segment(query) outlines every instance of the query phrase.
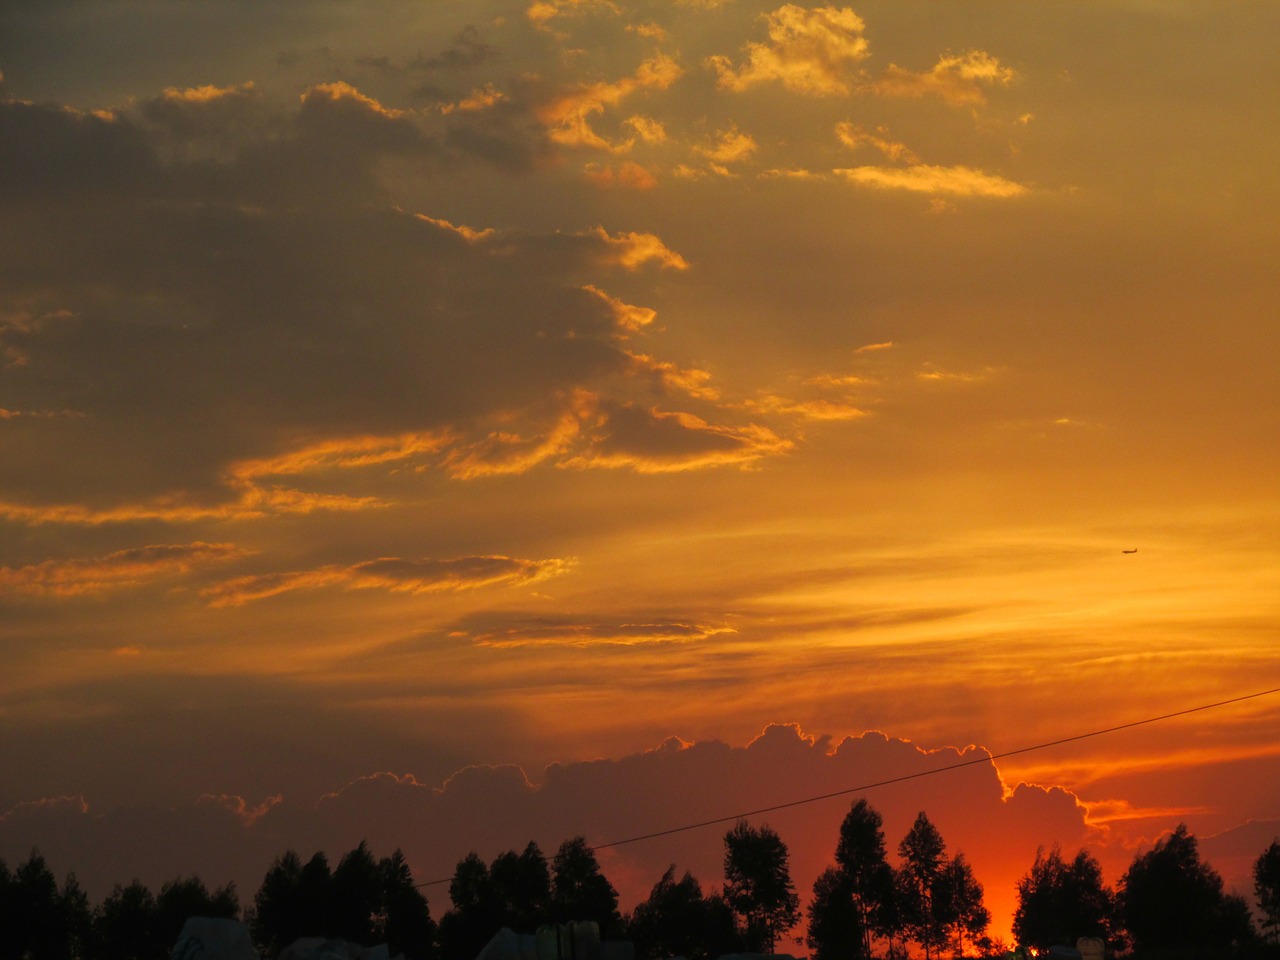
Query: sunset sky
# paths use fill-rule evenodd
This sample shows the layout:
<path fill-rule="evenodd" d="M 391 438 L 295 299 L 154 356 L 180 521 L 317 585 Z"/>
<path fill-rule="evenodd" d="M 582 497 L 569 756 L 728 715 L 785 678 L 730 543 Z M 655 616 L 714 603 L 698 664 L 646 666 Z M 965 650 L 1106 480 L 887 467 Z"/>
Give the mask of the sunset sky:
<path fill-rule="evenodd" d="M 458 858 L 584 835 L 596 844 L 953 763 L 1280 686 L 1280 28 L 1272 0 L 871 0 L 849 7 L 734 0 L 7 0 L 0 10 L 0 853 L 11 866 L 38 845 L 58 875 L 74 870 L 96 901 L 117 881 L 235 880 L 247 903 L 278 852 L 403 847 L 419 880 L 447 878 Z M 984 882 L 996 932 L 1007 937 L 1015 884 L 1041 844 L 1093 850 L 1113 883 L 1143 846 L 1184 820 L 1241 893 L 1250 863 L 1280 830 L 1280 695 L 869 792 L 894 847 L 923 808 Z M 600 851 L 629 910 L 672 863 L 718 886 L 723 828 Z M 802 894 L 830 859 L 850 797 L 763 817 L 788 841 Z M 426 888 L 438 918 L 448 894 Z"/>

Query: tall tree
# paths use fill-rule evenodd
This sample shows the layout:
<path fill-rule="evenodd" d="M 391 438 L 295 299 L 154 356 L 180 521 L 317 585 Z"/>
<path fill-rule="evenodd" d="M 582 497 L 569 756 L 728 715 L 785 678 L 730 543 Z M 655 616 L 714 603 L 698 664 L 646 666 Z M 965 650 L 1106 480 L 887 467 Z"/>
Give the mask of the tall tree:
<path fill-rule="evenodd" d="M 300 936 L 304 928 L 303 906 L 297 893 L 303 865 L 297 853 L 291 849 L 275 859 L 267 872 L 254 898 L 254 908 L 250 926 L 255 943 L 266 954 L 274 956 Z"/>
<path fill-rule="evenodd" d="M 766 825 L 757 830 L 741 819 L 724 837 L 725 900 L 740 918 L 743 937 L 749 950 L 773 953 L 778 937 L 794 927 L 799 919 L 799 900 L 790 877 L 788 849 L 778 834 Z"/>
<path fill-rule="evenodd" d="M 333 878 L 326 855 L 318 850 L 302 867 L 298 880 L 297 896 L 302 927 L 297 936 L 334 936 L 336 932 L 333 923 L 334 914 L 333 907 Z"/>
<path fill-rule="evenodd" d="M 837 867 L 844 875 L 857 914 L 862 937 L 862 949 L 852 956 L 871 957 L 873 935 L 885 935 L 888 903 L 893 896 L 893 874 L 887 861 L 882 816 L 861 797 L 842 821 L 835 856 Z"/>
<path fill-rule="evenodd" d="M 382 875 L 366 843 L 362 841 L 357 847 L 344 855 L 333 872 L 328 886 L 327 897 L 330 908 L 324 929 L 325 935 L 360 944 L 369 945 L 375 942 L 377 917 L 382 908 Z"/>
<path fill-rule="evenodd" d="M 1017 884 L 1018 905 L 1015 911 L 1012 930 L 1018 944 L 1043 950 L 1054 944 L 1071 944 L 1081 937 L 1098 937 L 1110 940 L 1110 922 L 1115 906 L 1114 892 L 1104 884 L 1099 862 L 1083 848 L 1070 863 L 1064 861 L 1058 846 L 1054 845 L 1047 855 L 1040 847 L 1031 869 Z"/>
<path fill-rule="evenodd" d="M 837 867 L 828 867 L 815 881 L 812 898 L 807 908 L 808 924 L 806 943 L 811 952 L 812 960 L 845 960 L 868 957 L 863 914 L 856 902 L 851 881 L 847 874 Z"/>
<path fill-rule="evenodd" d="M 1184 824 L 1180 824 L 1171 835 L 1158 841 L 1151 850 L 1136 857 L 1121 880 L 1118 894 L 1120 915 L 1137 952 L 1164 951 L 1198 956 L 1250 938 L 1252 932 L 1247 912 L 1241 910 L 1242 899 L 1225 895 L 1220 874 L 1200 860 L 1197 841 Z"/>
<path fill-rule="evenodd" d="M 444 960 L 471 960 L 501 927 L 500 914 L 490 879 L 488 867 L 478 855 L 473 852 L 457 863 L 450 887 L 450 896 L 453 906 L 441 916 L 438 932 L 440 947 Z"/>
<path fill-rule="evenodd" d="M 945 864 L 935 905 L 935 916 L 939 918 L 944 937 L 953 940 L 958 955 L 962 954 L 966 943 L 981 948 L 986 947 L 986 932 L 990 923 L 990 914 L 983 902 L 984 889 L 976 879 L 963 853 L 959 852 Z"/>
<path fill-rule="evenodd" d="M 1280 838 L 1276 838 L 1270 845 L 1256 860 L 1253 867 L 1254 891 L 1263 916 L 1263 929 L 1273 940 L 1280 941 Z"/>
<path fill-rule="evenodd" d="M 490 864 L 489 876 L 502 918 L 502 924 L 518 931 L 531 932 L 550 914 L 551 878 L 547 860 L 536 843 L 530 841 L 521 854 L 511 851 L 501 854 Z"/>
<path fill-rule="evenodd" d="M 902 861 L 897 876 L 897 897 L 901 908 L 903 927 L 908 936 L 923 945 L 927 957 L 932 956 L 944 939 L 944 917 L 939 914 L 937 901 L 947 860 L 945 844 L 939 832 L 922 810 L 918 815 L 912 827 L 899 845 L 899 855 Z"/>
<path fill-rule="evenodd" d="M 406 960 L 433 960 L 436 926 L 431 917 L 427 900 L 415 884 L 402 850 L 398 849 L 378 863 L 381 880 L 382 899 L 379 922 L 375 939 L 386 943 L 392 956 L 403 954 Z"/>
<path fill-rule="evenodd" d="M 602 936 L 607 938 L 619 936 L 622 927 L 616 890 L 602 873 L 592 848 L 579 836 L 562 843 L 553 860 L 553 873 L 551 897 L 551 919 L 557 922 L 580 920 L 597 921 Z"/>

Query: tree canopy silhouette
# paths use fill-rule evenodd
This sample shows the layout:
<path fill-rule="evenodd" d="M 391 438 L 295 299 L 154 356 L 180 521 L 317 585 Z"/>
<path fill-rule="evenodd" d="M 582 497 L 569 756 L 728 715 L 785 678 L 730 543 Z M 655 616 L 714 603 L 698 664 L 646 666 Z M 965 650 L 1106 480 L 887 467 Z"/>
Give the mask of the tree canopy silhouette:
<path fill-rule="evenodd" d="M 1138 954 L 1162 951 L 1172 955 L 1205 956 L 1249 939 L 1253 934 L 1247 906 L 1241 898 L 1225 894 L 1220 874 L 1200 860 L 1197 839 L 1180 823 L 1172 834 L 1158 841 L 1150 851 L 1137 856 L 1121 879 L 1118 894 L 1120 916 Z"/>
<path fill-rule="evenodd" d="M 1263 918 L 1262 928 L 1273 941 L 1280 942 L 1280 839 L 1275 839 L 1269 846 L 1256 860 L 1253 867 L 1254 890 Z"/>
<path fill-rule="evenodd" d="M 1013 920 L 1012 933 L 1019 944 L 1043 950 L 1055 944 L 1074 944 L 1079 937 L 1099 937 L 1110 940 L 1110 921 L 1115 908 L 1115 895 L 1104 883 L 1099 862 L 1085 850 L 1080 850 L 1071 862 L 1064 862 L 1058 845 L 1054 845 L 1047 855 L 1040 847 L 1031 869 L 1017 884 L 1018 903 Z"/>
<path fill-rule="evenodd" d="M 677 882 L 673 864 L 652 888 L 647 899 L 639 904 L 625 923 L 625 934 L 634 944 L 640 958 L 686 957 L 690 960 L 705 960 L 737 951 L 742 947 L 732 911 L 721 895 L 704 896 L 700 883 L 687 870 Z"/>
<path fill-rule="evenodd" d="M 594 921 L 598 924 L 602 937 L 609 938 L 620 935 L 622 926 L 616 890 L 602 873 L 594 852 L 583 837 L 579 836 L 562 843 L 553 860 L 553 874 L 551 898 L 551 918 L 554 922 L 581 921 Z"/>
<path fill-rule="evenodd" d="M 799 900 L 790 877 L 788 849 L 778 834 L 766 825 L 756 829 L 741 819 L 724 836 L 725 899 L 741 921 L 741 932 L 748 950 L 772 953 L 779 936 L 794 927 L 799 919 Z"/>

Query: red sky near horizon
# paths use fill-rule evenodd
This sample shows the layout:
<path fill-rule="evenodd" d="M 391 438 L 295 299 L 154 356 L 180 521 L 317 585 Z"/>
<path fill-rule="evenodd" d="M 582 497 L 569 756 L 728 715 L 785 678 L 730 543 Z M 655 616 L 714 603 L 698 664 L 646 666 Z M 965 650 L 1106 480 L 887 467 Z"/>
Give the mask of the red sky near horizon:
<path fill-rule="evenodd" d="M 847 7 L 739 0 L 321 0 L 241 6 L 70 0 L 0 8 L 0 859 L 13 863 L 37 846 L 100 899 L 117 879 L 237 881 L 246 900 L 280 851 L 404 846 L 419 877 L 448 872 L 458 857 L 585 835 L 594 843 L 855 786 L 983 750 L 993 754 L 1280 686 L 1280 269 L 1277 112 L 1274 3 L 874 1 Z M 1185 821 L 1232 884 L 1280 828 L 1280 704 L 1268 697 L 867 793 L 884 815 L 891 850 L 922 808 L 972 863 L 1005 936 L 1017 881 L 1041 844 L 1094 850 L 1113 883 L 1141 847 Z M 604 852 L 628 910 L 672 862 L 717 885 L 722 830 Z M 765 817 L 789 843 L 801 893 L 830 859 L 845 800 Z"/>

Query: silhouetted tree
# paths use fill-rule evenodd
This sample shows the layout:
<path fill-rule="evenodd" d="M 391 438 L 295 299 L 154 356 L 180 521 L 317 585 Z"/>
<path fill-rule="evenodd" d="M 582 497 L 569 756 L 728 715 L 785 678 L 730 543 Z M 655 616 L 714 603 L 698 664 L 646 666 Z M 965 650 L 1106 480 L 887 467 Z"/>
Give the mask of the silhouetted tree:
<path fill-rule="evenodd" d="M 346 854 L 339 862 L 330 879 L 327 894 L 330 910 L 324 928 L 325 935 L 364 945 L 372 944 L 376 940 L 375 926 L 382 909 L 382 878 L 378 867 L 364 840 L 357 847 Z"/>
<path fill-rule="evenodd" d="M 1070 863 L 1063 861 L 1058 845 L 1054 845 L 1047 855 L 1041 847 L 1029 872 L 1017 883 L 1018 905 L 1014 914 L 1012 931 L 1019 944 L 1043 950 L 1054 944 L 1074 944 L 1079 937 L 1099 937 L 1110 939 L 1110 920 L 1115 908 L 1115 895 L 1103 882 L 1100 864 L 1086 851 L 1081 849 Z"/>
<path fill-rule="evenodd" d="M 290 849 L 273 863 L 255 896 L 251 930 L 258 946 L 265 953 L 274 955 L 302 936 L 329 936 L 331 931 L 331 876 L 325 854 L 318 852 L 304 865 L 296 852 Z"/>
<path fill-rule="evenodd" d="M 927 958 L 940 946 L 944 938 L 944 924 L 935 907 L 946 863 L 945 844 L 941 836 L 924 812 L 920 812 L 911 829 L 898 846 L 902 863 L 896 876 L 897 892 L 904 934 L 923 945 Z"/>
<path fill-rule="evenodd" d="M 778 835 L 766 825 L 756 830 L 741 819 L 724 837 L 725 899 L 741 920 L 741 931 L 748 950 L 772 953 L 778 937 L 795 926 L 799 919 L 799 901 L 790 877 L 788 849 Z"/>
<path fill-rule="evenodd" d="M 92 915 L 85 895 L 73 875 L 68 875 L 61 890 L 43 858 L 35 851 L 11 874 L 0 861 L 0 960 L 21 960 L 26 957 L 48 960 L 79 960 L 87 955 L 92 946 Z"/>
<path fill-rule="evenodd" d="M 828 867 L 815 881 L 812 898 L 807 910 L 809 920 L 806 939 L 813 960 L 845 960 L 868 957 L 863 916 L 855 899 L 852 883 L 847 873 L 836 867 Z"/>
<path fill-rule="evenodd" d="M 990 922 L 990 914 L 983 902 L 984 889 L 976 879 L 963 853 L 959 852 L 945 864 L 935 900 L 934 911 L 944 937 L 954 941 L 957 954 L 962 954 L 966 943 L 981 948 L 986 946 L 986 932 Z"/>
<path fill-rule="evenodd" d="M 157 913 L 155 899 L 147 887 L 136 879 L 127 886 L 116 885 L 100 906 L 95 921 L 96 953 L 103 960 L 164 960 L 173 944 L 165 944 L 160 939 L 157 927 Z"/>
<path fill-rule="evenodd" d="M 598 922 L 602 937 L 608 938 L 620 936 L 621 921 L 616 890 L 602 874 L 594 853 L 583 837 L 578 836 L 561 844 L 553 860 L 553 875 L 550 908 L 550 919 L 555 922 L 579 920 Z"/>
<path fill-rule="evenodd" d="M 1252 934 L 1251 924 L 1242 898 L 1224 895 L 1221 877 L 1213 869 L 1200 861 L 1197 840 L 1181 823 L 1171 835 L 1157 842 L 1151 850 L 1136 857 L 1121 880 L 1118 894 L 1119 912 L 1137 954 L 1162 951 L 1171 955 L 1206 956 L 1249 939 Z"/>
<path fill-rule="evenodd" d="M 500 913 L 489 876 L 489 869 L 474 851 L 457 864 L 450 886 L 450 896 L 454 906 L 441 917 L 438 931 L 439 943 L 444 960 L 472 960 L 500 927 Z"/>
<path fill-rule="evenodd" d="M 686 957 L 690 960 L 704 960 L 741 949 L 733 913 L 723 898 L 716 895 L 705 897 L 698 881 L 687 870 L 679 881 L 674 880 L 675 868 L 672 864 L 650 891 L 648 898 L 637 906 L 625 925 L 625 934 L 635 945 L 640 958 Z"/>
<path fill-rule="evenodd" d="M 1280 838 L 1277 838 L 1258 858 L 1253 865 L 1254 890 L 1263 917 L 1262 930 L 1276 941 L 1280 941 Z"/>
<path fill-rule="evenodd" d="M 232 883 L 211 893 L 197 877 L 175 879 L 163 884 L 155 900 L 155 930 L 157 940 L 168 952 L 176 942 L 187 919 L 191 917 L 205 917 L 235 919 L 239 916 L 239 901 Z"/>
<path fill-rule="evenodd" d="M 985 934 L 991 918 L 983 902 L 983 890 L 961 852 L 948 859 L 942 836 L 922 811 L 898 848 L 903 863 L 895 876 L 896 906 L 900 912 L 899 921 L 905 935 L 921 944 L 928 958 L 949 942 L 960 953 L 967 942 L 984 950 L 990 946 Z"/>
<path fill-rule="evenodd" d="M 862 937 L 862 948 L 851 955 L 857 957 L 871 957 L 873 936 L 887 936 L 888 906 L 894 895 L 892 870 L 887 861 L 882 816 L 864 800 L 859 798 L 842 821 L 835 856 L 837 867 L 844 876 L 857 913 Z"/>
<path fill-rule="evenodd" d="M 434 955 L 434 942 L 436 938 L 436 926 L 430 915 L 427 899 L 415 885 L 407 863 L 401 851 L 397 848 L 391 856 L 382 859 L 378 865 L 382 895 L 380 915 L 374 940 L 387 943 L 391 956 L 403 954 L 406 960 L 430 960 Z"/>
<path fill-rule="evenodd" d="M 501 924 L 518 931 L 531 932 L 550 915 L 551 877 L 546 859 L 537 845 L 531 841 L 520 855 L 512 850 L 500 855 L 490 864 L 489 876 L 501 916 Z"/>

